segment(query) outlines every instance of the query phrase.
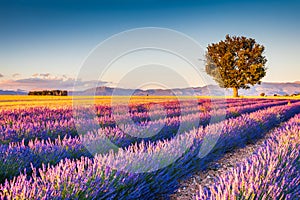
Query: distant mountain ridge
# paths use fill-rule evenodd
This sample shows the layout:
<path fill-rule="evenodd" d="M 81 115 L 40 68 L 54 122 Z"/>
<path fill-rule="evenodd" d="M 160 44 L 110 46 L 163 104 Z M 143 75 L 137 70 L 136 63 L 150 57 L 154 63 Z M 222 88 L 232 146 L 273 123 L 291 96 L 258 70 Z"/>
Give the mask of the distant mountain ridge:
<path fill-rule="evenodd" d="M 69 91 L 70 95 L 89 95 L 110 96 L 112 95 L 127 96 L 135 95 L 140 96 L 167 96 L 172 95 L 185 96 L 200 95 L 198 96 L 220 95 L 224 95 L 224 91 L 226 95 L 231 95 L 231 89 L 220 90 L 218 86 L 214 85 L 208 85 L 208 86 L 189 88 L 185 88 L 163 89 L 150 89 L 146 90 L 136 89 L 115 88 L 104 86 L 93 88 L 83 91 L 74 91 L 76 92 Z M 300 81 L 290 83 L 280 83 L 264 82 L 259 85 L 252 86 L 249 90 L 240 89 L 239 92 L 240 95 L 249 96 L 259 96 L 262 92 L 269 96 L 276 94 L 279 95 L 289 95 L 296 94 L 300 93 Z"/>
<path fill-rule="evenodd" d="M 220 90 L 218 86 L 214 85 L 208 85 L 208 86 L 188 88 L 161 89 L 147 89 L 149 90 L 135 89 L 115 88 L 104 86 L 99 87 L 95 88 L 91 88 L 83 91 L 69 91 L 69 95 L 88 95 L 111 96 L 111 95 L 128 96 L 134 95 L 141 96 L 167 96 L 171 95 L 186 96 L 191 96 L 195 95 L 204 96 L 215 95 L 217 96 L 224 95 L 224 91 Z M 240 89 L 239 92 L 240 95 L 249 96 L 257 96 L 264 92 L 268 97 L 275 94 L 282 95 L 289 95 L 296 94 L 300 93 L 300 80 L 295 82 L 289 83 L 263 82 L 261 85 L 256 85 L 247 90 Z M 0 90 L 0 95 L 27 95 L 28 93 L 27 91 L 21 90 L 14 91 L 10 90 Z M 226 89 L 225 92 L 226 95 L 231 95 L 232 92 L 231 89 Z"/>
<path fill-rule="evenodd" d="M 15 90 L 17 91 L 9 90 L 0 90 L 0 95 L 26 95 L 29 93 L 27 91 L 21 90 Z"/>
<path fill-rule="evenodd" d="M 300 81 L 295 81 L 297 82 L 287 83 L 278 83 L 264 82 L 260 85 L 256 85 L 247 90 L 241 90 L 241 93 L 247 95 L 259 95 L 260 93 L 264 93 L 267 95 L 272 95 L 276 94 L 283 95 L 289 95 L 296 94 L 300 93 Z"/>

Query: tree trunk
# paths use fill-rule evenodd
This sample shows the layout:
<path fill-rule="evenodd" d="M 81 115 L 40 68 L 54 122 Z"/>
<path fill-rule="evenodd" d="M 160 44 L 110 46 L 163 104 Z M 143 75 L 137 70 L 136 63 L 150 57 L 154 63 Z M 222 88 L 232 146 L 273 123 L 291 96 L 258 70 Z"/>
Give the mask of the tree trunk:
<path fill-rule="evenodd" d="M 233 88 L 233 97 L 239 97 L 238 92 L 238 88 L 234 87 L 236 88 Z"/>

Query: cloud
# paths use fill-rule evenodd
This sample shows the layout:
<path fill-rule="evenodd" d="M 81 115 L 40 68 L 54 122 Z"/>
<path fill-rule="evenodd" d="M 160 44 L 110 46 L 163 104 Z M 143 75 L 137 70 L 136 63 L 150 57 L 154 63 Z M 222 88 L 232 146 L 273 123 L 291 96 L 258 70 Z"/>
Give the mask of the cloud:
<path fill-rule="evenodd" d="M 17 73 L 15 73 L 11 75 L 13 76 L 11 77 L 15 78 L 21 76 L 21 74 Z"/>
<path fill-rule="evenodd" d="M 31 76 L 33 77 L 20 79 L 12 80 L 14 79 L 4 80 L 0 81 L 0 87 L 1 89 L 10 90 L 15 90 L 20 89 L 28 91 L 33 90 L 44 90 L 48 89 L 49 90 L 53 89 L 72 90 L 74 89 L 74 84 L 76 84 L 75 90 L 83 90 L 98 86 L 104 85 L 108 83 L 95 80 L 84 81 L 82 80 L 75 80 L 75 78 L 67 77 L 66 75 L 60 76 L 55 76 L 48 73 L 44 74 L 35 74 Z"/>
<path fill-rule="evenodd" d="M 4 75 L 0 73 L 0 78 L 4 77 Z"/>
<path fill-rule="evenodd" d="M 54 78 L 52 77 L 54 76 L 49 73 L 36 73 L 32 75 L 32 77 L 37 78 L 38 77 L 43 79 L 48 78 Z"/>
<path fill-rule="evenodd" d="M 50 73 L 43 73 L 38 75 L 41 75 L 39 76 L 45 77 L 49 77 L 50 75 Z"/>

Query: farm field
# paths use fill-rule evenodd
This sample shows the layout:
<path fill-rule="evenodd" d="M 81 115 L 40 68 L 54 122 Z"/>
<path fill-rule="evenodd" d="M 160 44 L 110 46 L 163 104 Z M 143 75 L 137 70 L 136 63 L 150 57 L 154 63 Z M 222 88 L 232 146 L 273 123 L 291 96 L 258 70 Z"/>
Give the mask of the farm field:
<path fill-rule="evenodd" d="M 198 199 L 297 199 L 300 194 L 300 170 L 299 165 L 300 151 L 300 98 L 263 98 L 259 97 L 241 98 L 225 98 L 199 97 L 195 100 L 189 97 L 181 97 L 181 102 L 174 97 L 131 97 L 128 105 L 125 97 L 113 97 L 118 103 L 111 106 L 112 97 L 74 97 L 80 107 L 73 103 L 73 97 L 0 96 L 0 199 L 168 199 L 178 192 L 182 180 L 193 177 L 195 173 L 206 169 L 209 164 L 218 160 L 233 150 L 243 148 L 259 139 L 263 139 L 263 143 L 250 155 L 226 173 L 217 174 L 214 181 L 204 187 L 201 182 L 196 183 L 198 190 L 193 193 L 191 198 Z M 83 106 L 91 101 L 95 104 L 91 107 Z"/>
<path fill-rule="evenodd" d="M 128 1 L 112 0 L 84 1 L 48 0 L 38 1 L 34 0 L 18 1 L 1 1 L 0 12 L 2 19 L 1 23 L 0 68 L 0 200 L 300 200 L 300 98 L 299 37 L 300 1 L 164 1 L 134 0 Z"/>

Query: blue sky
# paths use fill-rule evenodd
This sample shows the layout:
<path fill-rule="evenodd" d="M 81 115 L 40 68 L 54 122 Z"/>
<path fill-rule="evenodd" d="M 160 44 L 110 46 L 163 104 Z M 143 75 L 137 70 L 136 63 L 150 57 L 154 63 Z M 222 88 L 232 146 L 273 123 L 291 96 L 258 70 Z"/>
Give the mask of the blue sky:
<path fill-rule="evenodd" d="M 184 1 L 158 0 L 110 0 L 101 1 L 57 0 L 6 0 L 0 2 L 0 89 L 8 89 L 63 88 L 70 89 L 84 60 L 95 46 L 112 35 L 130 29 L 142 27 L 160 27 L 173 29 L 181 32 L 193 38 L 205 48 L 209 44 L 223 40 L 226 34 L 235 35 L 242 35 L 254 38 L 266 47 L 266 52 L 268 72 L 263 81 L 274 82 L 288 82 L 299 81 L 300 67 L 300 41 L 299 37 L 300 33 L 300 3 L 296 1 L 225 1 L 221 0 L 215 1 L 206 0 L 194 1 L 188 0 Z M 114 82 L 114 80 L 102 80 L 109 82 Z M 81 84 L 88 86 L 87 81 Z"/>

